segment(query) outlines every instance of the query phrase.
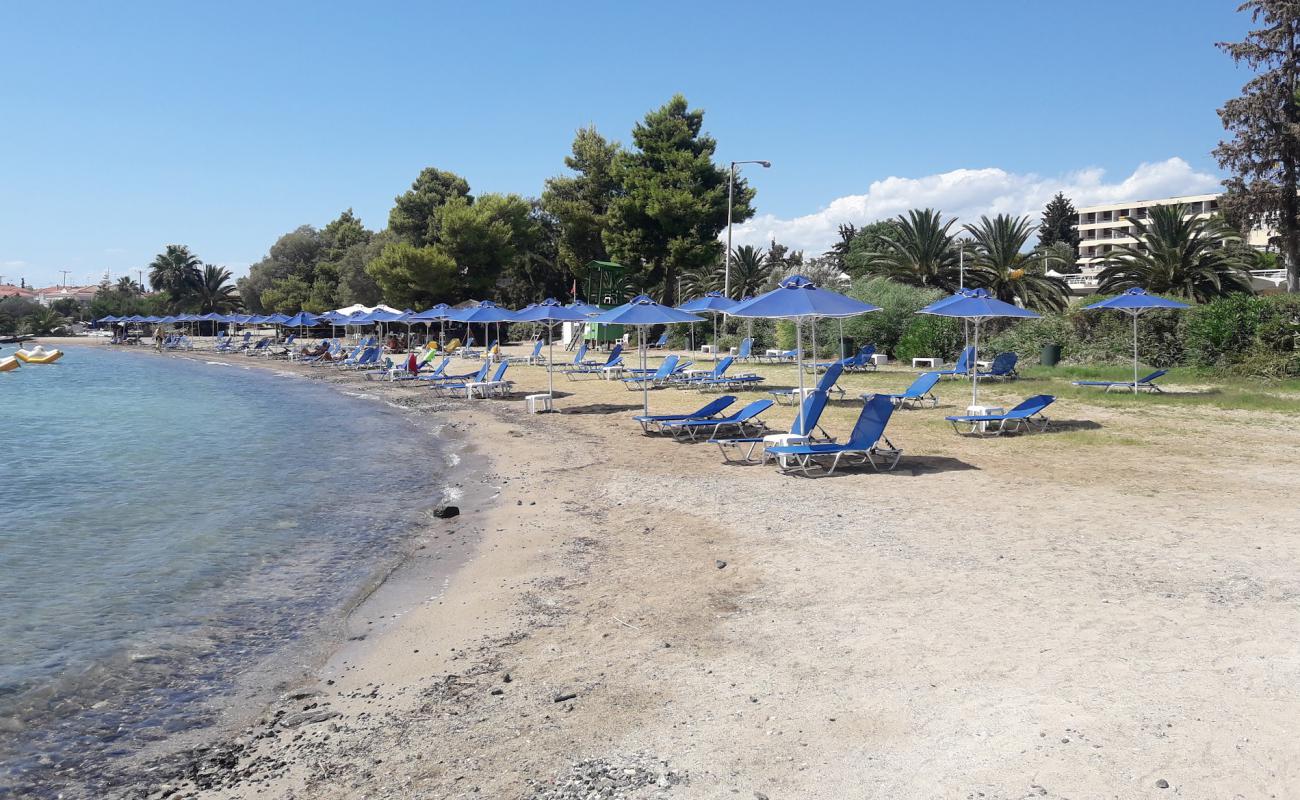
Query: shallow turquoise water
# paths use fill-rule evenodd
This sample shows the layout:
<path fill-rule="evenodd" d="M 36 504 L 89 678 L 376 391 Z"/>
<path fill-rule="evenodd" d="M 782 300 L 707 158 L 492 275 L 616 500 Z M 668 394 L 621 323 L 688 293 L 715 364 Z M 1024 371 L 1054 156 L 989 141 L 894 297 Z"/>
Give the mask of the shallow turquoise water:
<path fill-rule="evenodd" d="M 132 752 L 142 742 L 208 722 L 235 678 L 327 619 L 392 555 L 415 515 L 433 501 L 429 476 L 441 460 L 430 436 L 402 415 L 374 401 L 344 397 L 334 389 L 294 377 L 192 360 L 97 348 L 70 348 L 61 362 L 0 375 L 0 493 L 0 765 L 0 796 L 47 768 L 88 769 L 99 759 Z"/>

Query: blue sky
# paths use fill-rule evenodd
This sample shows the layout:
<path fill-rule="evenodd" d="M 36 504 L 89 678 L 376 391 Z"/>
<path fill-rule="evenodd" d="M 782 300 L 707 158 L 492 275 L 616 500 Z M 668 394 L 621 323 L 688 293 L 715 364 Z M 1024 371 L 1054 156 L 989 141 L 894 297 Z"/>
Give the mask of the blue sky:
<path fill-rule="evenodd" d="M 774 168 L 751 173 L 761 217 L 740 231 L 740 241 L 760 241 L 772 234 L 815 249 L 841 217 L 890 216 L 913 201 L 968 216 L 990 210 L 1035 210 L 1041 196 L 1065 186 L 1090 202 L 1126 192 L 1198 192 L 1217 183 L 1218 169 L 1209 153 L 1223 133 L 1214 110 L 1248 79 L 1212 43 L 1240 37 L 1250 22 L 1228 2 L 1147 2 L 1120 8 L 1029 2 L 857 3 L 219 3 L 8 3 L 0 11 L 0 276 L 54 284 L 65 267 L 73 283 L 142 267 L 167 243 L 189 243 L 204 260 L 244 271 L 282 233 L 304 223 L 322 225 L 350 205 L 371 228 L 384 227 L 392 201 L 426 165 L 465 175 L 474 190 L 539 194 L 546 177 L 559 173 L 575 129 L 589 123 L 624 143 L 635 120 L 679 91 L 706 113 L 706 128 L 719 140 L 719 159 L 771 159 Z"/>

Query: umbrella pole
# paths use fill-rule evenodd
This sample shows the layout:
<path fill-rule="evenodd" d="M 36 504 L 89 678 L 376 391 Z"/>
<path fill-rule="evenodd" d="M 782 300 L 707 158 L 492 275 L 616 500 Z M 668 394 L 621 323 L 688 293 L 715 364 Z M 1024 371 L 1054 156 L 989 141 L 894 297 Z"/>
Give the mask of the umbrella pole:
<path fill-rule="evenodd" d="M 718 347 L 717 324 L 717 314 L 711 314 L 713 322 L 713 360 L 716 364 L 718 360 Z"/>
<path fill-rule="evenodd" d="M 802 318 L 796 317 L 795 321 L 796 327 L 796 341 L 797 367 L 799 386 L 799 391 L 798 396 L 795 402 L 798 407 L 797 417 L 801 430 L 803 425 L 801 417 L 804 403 L 804 377 L 802 367 L 802 339 L 801 326 Z"/>
<path fill-rule="evenodd" d="M 645 340 L 646 326 L 639 326 L 641 359 L 641 376 L 644 377 L 646 366 L 646 344 Z M 648 381 L 642 380 L 643 392 L 643 414 L 648 416 Z"/>
<path fill-rule="evenodd" d="M 1134 372 L 1133 391 L 1135 398 L 1138 393 L 1138 313 L 1136 309 L 1132 311 L 1133 329 L 1133 368 Z"/>
<path fill-rule="evenodd" d="M 553 367 L 554 363 L 553 354 L 553 345 L 554 343 L 553 330 L 548 329 L 548 362 L 547 366 L 548 378 L 548 393 L 553 403 Z"/>
<path fill-rule="evenodd" d="M 843 323 L 842 318 L 838 320 L 839 329 L 840 351 L 840 361 L 848 357 L 847 353 L 845 352 L 843 328 Z"/>
<path fill-rule="evenodd" d="M 978 398 L 978 352 L 980 321 L 977 317 L 973 322 L 974 328 L 974 347 L 970 364 L 972 383 L 972 406 L 976 406 Z M 969 411 L 968 409 L 968 413 L 975 413 Z"/>

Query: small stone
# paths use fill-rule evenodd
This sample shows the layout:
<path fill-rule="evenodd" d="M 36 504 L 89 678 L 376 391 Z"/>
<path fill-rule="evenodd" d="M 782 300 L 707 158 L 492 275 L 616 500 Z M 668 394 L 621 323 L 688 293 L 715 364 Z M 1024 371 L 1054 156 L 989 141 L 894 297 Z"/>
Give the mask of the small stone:
<path fill-rule="evenodd" d="M 1162 778 L 1157 780 L 1155 784 L 1156 788 L 1164 789 L 1169 788 L 1169 784 L 1166 780 Z"/>
<path fill-rule="evenodd" d="M 559 703 L 574 699 L 578 696 L 573 692 L 565 692 L 555 695 L 554 700 L 555 703 Z"/>
<path fill-rule="evenodd" d="M 769 800 L 768 796 L 764 793 L 755 790 L 754 795 L 754 800 Z"/>
<path fill-rule="evenodd" d="M 436 518 L 445 519 L 458 516 L 460 512 L 458 506 L 448 505 L 449 506 L 440 507 L 434 510 L 433 514 Z"/>
<path fill-rule="evenodd" d="M 504 673 L 503 678 L 503 683 L 511 683 L 513 679 L 510 673 Z"/>
<path fill-rule="evenodd" d="M 716 560 L 715 563 L 717 569 L 722 570 L 727 566 L 727 562 L 724 560 Z"/>
<path fill-rule="evenodd" d="M 490 694 L 495 696 L 504 695 L 504 690 L 498 687 L 490 690 Z"/>

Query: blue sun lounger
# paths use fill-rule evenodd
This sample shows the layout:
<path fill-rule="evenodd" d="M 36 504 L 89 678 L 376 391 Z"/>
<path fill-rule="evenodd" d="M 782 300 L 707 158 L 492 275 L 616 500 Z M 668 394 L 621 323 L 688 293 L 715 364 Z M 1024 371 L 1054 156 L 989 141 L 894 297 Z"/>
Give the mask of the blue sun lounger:
<path fill-rule="evenodd" d="M 513 381 L 504 380 L 504 376 L 510 364 L 508 361 L 502 361 L 491 379 L 467 383 L 465 387 L 468 399 L 473 397 L 477 393 L 484 399 L 493 394 L 503 397 L 507 395 L 513 386 Z"/>
<path fill-rule="evenodd" d="M 949 416 L 945 418 L 952 423 L 955 431 L 961 433 L 960 424 L 970 424 L 970 429 L 965 433 L 981 435 L 1000 435 L 1005 432 L 1023 429 L 1030 430 L 1037 426 L 1040 431 L 1047 430 L 1050 423 L 1047 417 L 1042 414 L 1043 409 L 1052 404 L 1056 398 L 1049 395 L 1038 395 L 1028 398 L 1004 414 Z M 992 424 L 997 423 L 996 429 Z"/>
<path fill-rule="evenodd" d="M 749 361 L 753 356 L 752 350 L 754 341 L 752 337 L 745 337 L 740 343 L 735 358 L 740 361 Z"/>
<path fill-rule="evenodd" d="M 667 346 L 669 337 L 668 332 L 665 330 L 656 341 L 646 346 L 649 349 L 662 349 Z"/>
<path fill-rule="evenodd" d="M 825 475 L 831 475 L 843 459 L 869 464 L 878 471 L 883 467 L 877 463 L 877 456 L 886 464 L 882 469 L 891 470 L 896 466 L 903 452 L 883 435 L 895 407 L 889 396 L 877 395 L 868 398 L 848 440 L 843 443 L 814 443 L 767 447 L 766 454 L 777 458 L 782 471 L 788 473 L 798 470 L 809 476 L 826 459 L 830 459 L 830 465 L 825 467 Z"/>
<path fill-rule="evenodd" d="M 981 380 L 994 378 L 1005 379 L 1015 379 L 1019 377 L 1016 367 L 1018 360 L 1018 355 L 1013 352 L 1005 352 L 997 355 L 992 362 L 989 371 L 976 373 Z"/>
<path fill-rule="evenodd" d="M 585 361 L 579 362 L 575 359 L 575 364 L 563 372 L 569 380 L 577 380 L 579 376 L 599 376 L 603 370 L 619 365 L 622 361 L 622 354 L 623 346 L 621 342 L 615 345 L 604 362 Z"/>
<path fill-rule="evenodd" d="M 947 370 L 940 370 L 935 373 L 941 376 L 948 376 L 953 377 L 964 376 L 968 376 L 970 373 L 975 352 L 974 347 L 966 347 L 961 352 L 954 368 Z"/>
<path fill-rule="evenodd" d="M 485 360 L 477 372 L 454 376 L 445 376 L 442 380 L 433 382 L 430 389 L 440 396 L 451 396 L 458 391 L 469 391 L 469 385 L 485 382 L 492 367 L 492 361 Z"/>
<path fill-rule="evenodd" d="M 674 381 L 675 385 L 685 388 L 704 381 L 720 379 L 734 362 L 735 358 L 731 356 L 726 356 L 717 362 L 711 371 L 701 375 L 697 375 L 689 377 L 683 376 Z"/>
<path fill-rule="evenodd" d="M 626 387 L 630 390 L 638 390 L 645 386 L 654 388 L 666 385 L 677 370 L 677 366 L 680 359 L 676 354 L 671 354 L 666 357 L 656 370 L 648 374 L 633 375 L 622 379 Z"/>
<path fill-rule="evenodd" d="M 1134 382 L 1128 381 L 1097 381 L 1084 380 L 1072 382 L 1074 386 L 1083 386 L 1104 387 L 1107 393 L 1115 389 L 1127 391 L 1132 391 L 1135 386 Z M 1163 393 L 1162 389 L 1153 382 L 1167 374 L 1167 370 L 1161 369 L 1141 378 L 1136 383 L 1136 388 L 1139 390 Z"/>
<path fill-rule="evenodd" d="M 863 345 L 858 352 L 850 356 L 834 361 L 805 365 L 805 370 L 811 372 L 820 372 L 826 370 L 833 364 L 838 364 L 847 371 L 853 372 L 857 371 L 876 370 L 876 365 L 872 358 L 876 349 L 874 345 Z"/>
<path fill-rule="evenodd" d="M 730 416 L 703 420 L 687 420 L 661 423 L 660 430 L 670 433 L 677 439 L 688 438 L 695 441 L 702 435 L 715 440 L 722 430 L 734 430 L 743 437 L 751 428 L 757 431 L 765 429 L 765 424 L 757 417 L 773 405 L 773 400 L 761 399 L 752 402 Z"/>
<path fill-rule="evenodd" d="M 881 395 L 889 398 L 898 408 L 909 407 L 922 407 L 927 404 L 937 408 L 939 403 L 937 396 L 933 394 L 933 390 L 939 381 L 939 375 L 935 372 L 922 373 L 903 393 Z M 871 395 L 863 394 L 864 399 Z"/>
<path fill-rule="evenodd" d="M 712 400 L 696 411 L 684 414 L 642 415 L 634 416 L 633 419 L 641 424 L 644 433 L 651 434 L 651 427 L 656 427 L 662 433 L 662 424 L 670 422 L 678 422 L 688 420 L 703 420 L 715 418 L 736 401 L 734 396 L 724 395 Z"/>
<path fill-rule="evenodd" d="M 818 389 L 808 394 L 802 406 L 792 422 L 789 434 L 814 441 L 833 442 L 833 438 L 817 425 L 828 400 L 826 391 Z M 726 439 L 712 439 L 708 442 L 719 445 L 725 461 L 741 463 L 763 463 L 770 457 L 765 450 L 758 460 L 754 459 L 755 450 L 765 443 L 778 444 L 772 437 L 757 436 Z M 744 456 L 733 459 L 733 453 L 745 449 Z M 820 437 L 815 435 L 818 430 L 822 433 Z"/>
<path fill-rule="evenodd" d="M 843 371 L 843 367 L 839 363 L 835 363 L 821 375 L 815 388 L 826 393 L 837 392 L 841 399 L 845 396 L 845 390 L 836 384 Z M 773 399 L 780 403 L 796 404 L 794 398 L 797 393 L 797 388 L 769 390 L 769 394 L 773 395 Z"/>

